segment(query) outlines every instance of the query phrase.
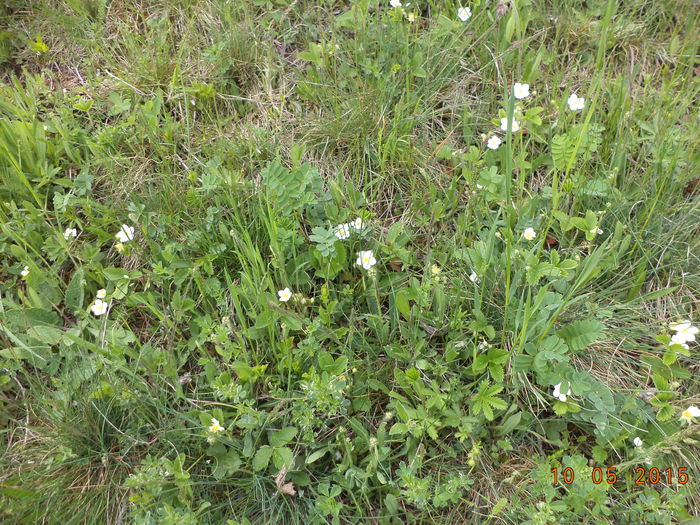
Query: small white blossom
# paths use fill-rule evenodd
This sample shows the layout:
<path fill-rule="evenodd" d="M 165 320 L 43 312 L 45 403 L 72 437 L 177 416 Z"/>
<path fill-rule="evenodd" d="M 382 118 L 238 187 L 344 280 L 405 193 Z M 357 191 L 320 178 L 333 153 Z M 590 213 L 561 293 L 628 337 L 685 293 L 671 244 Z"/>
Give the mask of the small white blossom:
<path fill-rule="evenodd" d="M 534 229 L 530 227 L 524 230 L 523 235 L 524 238 L 529 241 L 535 239 L 536 235 L 536 233 Z"/>
<path fill-rule="evenodd" d="M 603 233 L 603 230 L 597 227 L 590 230 L 589 229 L 589 233 L 600 235 Z"/>
<path fill-rule="evenodd" d="M 487 143 L 487 147 L 492 150 L 496 150 L 500 146 L 502 142 L 500 138 L 496 135 L 492 135 L 488 140 Z"/>
<path fill-rule="evenodd" d="M 98 298 L 94 302 L 91 306 L 91 310 L 94 315 L 97 316 L 103 315 L 107 312 L 109 305 L 108 303 Z"/>
<path fill-rule="evenodd" d="M 105 298 L 107 294 L 105 289 L 101 289 L 97 291 L 96 296 L 99 299 L 103 299 Z"/>
<path fill-rule="evenodd" d="M 518 121 L 513 118 L 511 121 L 511 132 L 515 132 L 519 131 L 520 127 L 520 125 Z M 500 119 L 501 125 L 500 124 L 500 129 L 504 131 L 507 131 L 508 124 L 508 120 L 507 117 L 504 117 Z"/>
<path fill-rule="evenodd" d="M 513 89 L 513 94 L 516 99 L 523 99 L 529 96 L 529 85 L 522 83 L 515 83 Z"/>
<path fill-rule="evenodd" d="M 366 270 L 368 270 L 373 267 L 376 263 L 376 259 L 374 256 L 373 251 L 370 250 L 366 251 L 360 251 L 356 261 L 356 265 L 361 266 Z"/>
<path fill-rule="evenodd" d="M 477 284 L 481 281 L 480 280 L 475 271 L 472 271 L 468 278 L 469 278 L 470 281 L 476 284 Z"/>
<path fill-rule="evenodd" d="M 681 419 L 690 424 L 694 417 L 695 418 L 700 417 L 700 408 L 694 406 L 690 406 L 682 412 Z"/>
<path fill-rule="evenodd" d="M 212 418 L 211 423 L 211 424 L 208 428 L 210 432 L 215 433 L 219 433 L 224 431 L 224 429 L 220 424 L 220 423 L 217 418 Z"/>
<path fill-rule="evenodd" d="M 698 334 L 699 330 L 698 328 L 692 325 L 690 321 L 687 320 L 680 323 L 671 324 L 671 329 L 676 332 L 672 338 L 672 342 L 677 343 L 684 343 L 691 342 L 695 341 L 695 336 Z"/>
<path fill-rule="evenodd" d="M 569 388 L 566 393 L 562 393 L 560 389 L 561 387 L 561 382 L 553 387 L 553 396 L 557 398 L 564 403 L 567 399 L 567 395 L 571 395 L 572 392 Z"/>
<path fill-rule="evenodd" d="M 292 297 L 292 293 L 290 289 L 288 287 L 286 288 L 278 291 L 279 300 L 283 302 L 287 302 Z"/>
<path fill-rule="evenodd" d="M 24 277 L 28 276 L 29 272 L 29 268 L 28 266 L 24 266 L 22 271 L 20 273 L 22 274 L 20 275 Z"/>
<path fill-rule="evenodd" d="M 350 223 L 351 227 L 357 230 L 360 230 L 365 226 L 361 217 L 357 217 L 355 220 Z"/>
<path fill-rule="evenodd" d="M 472 15 L 471 9 L 468 7 L 460 7 L 457 12 L 458 17 L 462 22 L 466 22 Z"/>
<path fill-rule="evenodd" d="M 570 111 L 578 111 L 584 109 L 585 103 L 585 99 L 578 97 L 574 92 L 568 97 L 567 101 Z"/>
<path fill-rule="evenodd" d="M 391 7 L 396 8 L 398 8 L 402 6 L 401 1 L 399 0 L 390 0 L 390 3 Z"/>
<path fill-rule="evenodd" d="M 633 443 L 635 447 L 639 447 L 643 446 L 643 442 L 639 437 L 635 437 L 633 441 Z"/>
<path fill-rule="evenodd" d="M 433 264 L 431 268 L 431 271 L 432 275 L 438 277 L 441 272 L 442 271 L 440 267 L 436 264 Z"/>
<path fill-rule="evenodd" d="M 120 243 L 125 243 L 129 241 L 133 240 L 135 231 L 134 227 L 124 224 L 123 224 L 120 229 L 115 236 Z"/>
<path fill-rule="evenodd" d="M 73 228 L 66 228 L 64 232 L 63 233 L 64 239 L 68 240 L 68 239 L 72 237 L 73 238 L 77 237 L 77 229 Z"/>
<path fill-rule="evenodd" d="M 341 224 L 335 227 L 335 234 L 338 239 L 343 240 L 348 239 L 350 236 L 350 225 L 348 223 L 342 224 Z"/>

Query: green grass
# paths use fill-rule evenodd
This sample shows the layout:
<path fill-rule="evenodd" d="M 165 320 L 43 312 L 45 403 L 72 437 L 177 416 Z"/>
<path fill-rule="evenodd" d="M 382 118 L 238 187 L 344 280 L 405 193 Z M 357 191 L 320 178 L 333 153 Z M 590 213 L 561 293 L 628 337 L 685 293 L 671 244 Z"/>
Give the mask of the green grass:
<path fill-rule="evenodd" d="M 694 523 L 700 516 L 700 417 L 685 423 L 682 411 L 700 404 L 698 341 L 674 345 L 672 323 L 688 319 L 697 326 L 700 285 L 697 18 L 694 2 L 532 1 L 471 2 L 468 22 L 457 19 L 458 2 L 428 0 L 397 8 L 378 1 L 227 0 L 36 0 L 0 6 L 0 203 L 0 519 L 3 523 L 134 524 L 426 523 L 581 524 Z M 592 483 L 597 469 L 617 468 L 618 483 Z M 339 240 L 334 228 L 360 217 L 363 225 Z M 356 264 L 359 251 L 372 250 L 377 263 L 368 270 Z M 529 83 L 530 95 L 519 101 L 511 95 L 514 82 Z M 97 316 L 92 308 L 102 288 L 110 310 Z M 566 100 L 572 92 L 585 99 L 584 110 L 571 111 Z M 522 129 L 501 132 L 500 119 L 514 117 Z M 563 402 L 552 396 L 557 383 L 573 392 Z M 134 227 L 133 240 L 117 240 L 122 224 Z M 494 133 L 503 140 L 495 151 L 485 145 Z M 635 484 L 638 468 L 646 468 L 647 484 Z M 647 482 L 653 467 L 662 471 L 658 484 Z M 278 299 L 285 287 L 294 294 L 287 303 Z M 573 484 L 562 481 L 567 467 L 574 471 Z M 687 468 L 688 483 L 679 483 L 680 468 Z"/>

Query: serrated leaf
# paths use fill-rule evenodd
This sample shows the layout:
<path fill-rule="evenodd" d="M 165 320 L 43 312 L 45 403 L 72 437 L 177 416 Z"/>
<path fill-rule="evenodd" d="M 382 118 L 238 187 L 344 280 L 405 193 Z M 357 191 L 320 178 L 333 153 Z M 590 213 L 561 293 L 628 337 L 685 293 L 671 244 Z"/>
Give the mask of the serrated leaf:
<path fill-rule="evenodd" d="M 274 447 L 280 447 L 285 445 L 289 443 L 296 435 L 297 431 L 296 427 L 290 426 L 291 427 L 286 427 L 274 432 L 270 436 L 270 445 Z"/>
<path fill-rule="evenodd" d="M 571 351 L 577 351 L 585 349 L 602 335 L 604 324 L 596 320 L 585 320 L 581 321 L 576 321 L 565 326 L 558 331 L 557 335 L 565 341 Z"/>
<path fill-rule="evenodd" d="M 260 448 L 256 453 L 253 460 L 253 470 L 258 471 L 265 469 L 268 465 L 273 452 L 273 448 L 269 446 L 265 445 Z"/>
<path fill-rule="evenodd" d="M 65 301 L 65 306 L 71 310 L 76 311 L 82 309 L 84 300 L 84 292 L 85 280 L 83 267 L 82 267 L 75 271 L 71 280 L 66 289 Z"/>

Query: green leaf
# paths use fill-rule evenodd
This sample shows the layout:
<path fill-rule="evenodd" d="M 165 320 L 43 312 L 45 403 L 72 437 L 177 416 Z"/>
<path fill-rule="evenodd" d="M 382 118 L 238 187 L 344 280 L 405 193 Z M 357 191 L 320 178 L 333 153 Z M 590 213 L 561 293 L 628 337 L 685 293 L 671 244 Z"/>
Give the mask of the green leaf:
<path fill-rule="evenodd" d="M 81 266 L 79 269 L 75 271 L 71 280 L 66 289 L 65 302 L 65 306 L 71 310 L 76 311 L 82 308 L 84 300 L 84 290 L 85 282 L 84 271 Z"/>
<path fill-rule="evenodd" d="M 322 449 L 316 451 L 312 453 L 306 458 L 305 463 L 306 465 L 313 463 L 324 456 L 327 452 L 327 449 Z"/>
<path fill-rule="evenodd" d="M 585 349 L 602 335 L 604 324 L 596 320 L 585 320 L 581 321 L 576 321 L 565 326 L 558 331 L 557 335 L 565 341 L 571 351 L 577 351 Z"/>
<path fill-rule="evenodd" d="M 522 412 L 517 412 L 508 417 L 502 425 L 499 430 L 499 435 L 504 435 L 509 433 L 513 431 L 517 426 L 520 422 L 522 418 Z"/>
<path fill-rule="evenodd" d="M 296 427 L 289 426 L 274 432 L 270 436 L 270 445 L 274 447 L 280 447 L 285 445 L 291 441 L 296 435 L 297 431 Z"/>
<path fill-rule="evenodd" d="M 283 469 L 281 468 L 291 469 L 294 461 L 293 451 L 287 447 L 282 447 L 278 448 L 275 448 L 273 458 L 276 468 Z"/>
<path fill-rule="evenodd" d="M 265 445 L 260 448 L 256 453 L 253 460 L 253 470 L 258 471 L 265 469 L 268 465 L 274 449 L 272 447 Z"/>

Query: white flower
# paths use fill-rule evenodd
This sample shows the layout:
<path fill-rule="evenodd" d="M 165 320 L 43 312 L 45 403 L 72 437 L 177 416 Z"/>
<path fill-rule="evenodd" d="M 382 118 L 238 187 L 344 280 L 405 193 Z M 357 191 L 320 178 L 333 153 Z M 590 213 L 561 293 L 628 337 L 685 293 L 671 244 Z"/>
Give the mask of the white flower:
<path fill-rule="evenodd" d="M 109 304 L 105 302 L 98 298 L 94 302 L 91 306 L 91 310 L 94 315 L 97 316 L 103 315 L 107 312 Z"/>
<path fill-rule="evenodd" d="M 131 240 L 133 240 L 134 236 L 134 231 L 135 231 L 134 227 L 124 224 L 123 224 L 119 232 L 115 236 L 121 243 L 125 243 Z"/>
<path fill-rule="evenodd" d="M 478 284 L 480 281 L 475 271 L 472 271 L 468 278 L 469 278 L 470 281 L 476 284 Z"/>
<path fill-rule="evenodd" d="M 690 406 L 682 412 L 681 419 L 688 423 L 691 423 L 692 419 L 700 416 L 700 408 L 694 406 Z"/>
<path fill-rule="evenodd" d="M 698 335 L 699 329 L 691 324 L 691 322 L 686 320 L 679 323 L 671 324 L 671 329 L 676 332 L 671 340 L 674 343 L 684 343 L 691 342 L 695 341 L 695 335 Z"/>
<path fill-rule="evenodd" d="M 678 337 L 678 334 L 674 334 L 671 339 L 670 343 L 672 344 L 676 344 L 681 346 L 685 349 L 687 350 L 689 349 L 689 345 L 684 341 L 684 339 Z"/>
<path fill-rule="evenodd" d="M 24 277 L 28 276 L 29 272 L 29 268 L 28 266 L 24 266 L 22 271 L 20 273 L 22 274 L 20 275 Z"/>
<path fill-rule="evenodd" d="M 440 267 L 436 264 L 433 264 L 431 268 L 431 271 L 432 275 L 438 277 L 441 272 L 442 271 Z"/>
<path fill-rule="evenodd" d="M 219 433 L 224 431 L 224 429 L 220 424 L 220 423 L 217 418 L 212 418 L 211 420 L 211 424 L 208 428 L 210 432 L 215 433 Z"/>
<path fill-rule="evenodd" d="M 368 270 L 376 264 L 376 260 L 374 256 L 373 251 L 369 250 L 367 251 L 360 251 L 356 261 L 356 265 L 361 266 L 365 269 Z"/>
<path fill-rule="evenodd" d="M 635 437 L 633 441 L 633 443 L 635 447 L 639 447 L 643 446 L 643 442 L 639 437 Z"/>
<path fill-rule="evenodd" d="M 408 14 L 407 17 L 408 22 L 412 23 L 415 22 L 416 18 L 416 16 L 414 12 L 412 12 Z"/>
<path fill-rule="evenodd" d="M 524 238 L 529 241 L 535 239 L 536 235 L 536 233 L 534 229 L 530 227 L 524 230 L 523 235 Z"/>
<path fill-rule="evenodd" d="M 669 328 L 674 331 L 679 331 L 687 328 L 691 326 L 692 324 L 690 320 L 684 319 L 686 320 L 683 320 L 678 323 L 671 323 L 669 324 Z"/>
<path fill-rule="evenodd" d="M 287 302 L 292 297 L 292 293 L 288 287 L 286 288 L 278 291 L 279 300 L 283 302 Z"/>
<path fill-rule="evenodd" d="M 557 398 L 561 401 L 564 402 L 567 400 L 567 396 L 571 394 L 573 392 L 569 388 L 565 394 L 560 391 L 561 385 L 561 383 L 558 384 L 553 387 L 553 396 Z"/>
<path fill-rule="evenodd" d="M 496 150 L 500 146 L 502 142 L 500 138 L 496 135 L 492 135 L 488 140 L 487 143 L 487 147 L 492 150 Z"/>
<path fill-rule="evenodd" d="M 513 94 L 516 99 L 523 99 L 529 96 L 529 85 L 522 83 L 515 83 L 513 89 Z"/>
<path fill-rule="evenodd" d="M 597 227 L 590 230 L 589 229 L 589 233 L 600 235 L 603 233 L 603 230 Z"/>
<path fill-rule="evenodd" d="M 66 228 L 64 232 L 63 233 L 64 239 L 68 240 L 70 237 L 74 237 L 73 238 L 77 237 L 77 229 L 73 228 Z"/>
<path fill-rule="evenodd" d="M 396 8 L 398 8 L 402 6 L 401 1 L 399 0 L 390 0 L 390 3 L 391 7 Z"/>
<path fill-rule="evenodd" d="M 335 227 L 335 234 L 338 239 L 343 240 L 348 239 L 350 236 L 350 225 L 346 223 L 345 224 L 341 224 Z"/>
<path fill-rule="evenodd" d="M 568 105 L 571 111 L 578 111 L 584 109 L 585 103 L 585 99 L 579 97 L 574 93 L 572 93 L 567 100 Z"/>
<path fill-rule="evenodd" d="M 97 291 L 96 296 L 99 299 L 103 299 L 105 298 L 107 294 L 105 289 L 101 289 Z"/>
<path fill-rule="evenodd" d="M 360 230 L 365 226 L 361 217 L 357 217 L 355 220 L 350 223 L 351 227 L 357 230 Z"/>
<path fill-rule="evenodd" d="M 472 15 L 471 9 L 468 7 L 460 7 L 457 12 L 458 17 L 462 22 L 466 22 Z"/>
<path fill-rule="evenodd" d="M 520 125 L 518 121 L 513 118 L 511 121 L 511 130 L 512 132 L 516 132 L 520 129 Z M 508 121 L 507 117 L 504 117 L 500 119 L 501 124 L 500 126 L 501 130 L 506 131 L 507 131 Z"/>

